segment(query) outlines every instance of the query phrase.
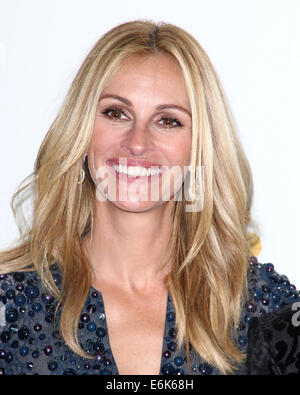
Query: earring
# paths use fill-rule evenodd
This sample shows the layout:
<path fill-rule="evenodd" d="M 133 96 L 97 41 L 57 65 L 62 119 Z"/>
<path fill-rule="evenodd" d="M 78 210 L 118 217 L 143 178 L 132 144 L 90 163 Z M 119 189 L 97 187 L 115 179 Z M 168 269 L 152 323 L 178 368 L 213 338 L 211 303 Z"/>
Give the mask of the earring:
<path fill-rule="evenodd" d="M 83 168 L 81 168 L 80 171 L 80 180 L 76 183 L 78 184 L 82 184 L 85 178 L 85 172 Z M 83 159 L 83 163 L 84 162 L 87 156 L 87 154 L 86 154 Z"/>
<path fill-rule="evenodd" d="M 195 181 L 195 197 L 193 193 L 191 193 L 191 196 L 194 198 L 198 199 L 199 197 L 199 191 L 200 193 L 199 186 L 199 182 L 196 178 Z"/>
<path fill-rule="evenodd" d="M 197 196 L 199 195 L 200 189 L 199 181 L 198 177 L 196 177 L 195 182 L 195 191 Z"/>
<path fill-rule="evenodd" d="M 199 174 L 197 171 L 195 179 L 195 193 L 192 193 L 191 183 L 189 187 L 189 192 L 190 196 L 194 201 L 194 199 L 198 200 L 200 197 L 200 185 Z"/>
<path fill-rule="evenodd" d="M 76 183 L 78 184 L 82 184 L 85 178 L 85 172 L 83 168 L 81 168 L 80 171 L 80 180 Z"/>

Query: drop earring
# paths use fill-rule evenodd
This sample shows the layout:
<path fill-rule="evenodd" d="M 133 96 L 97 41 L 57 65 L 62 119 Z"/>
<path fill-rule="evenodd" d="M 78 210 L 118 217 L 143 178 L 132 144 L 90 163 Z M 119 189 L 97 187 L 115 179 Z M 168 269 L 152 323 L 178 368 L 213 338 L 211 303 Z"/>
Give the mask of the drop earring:
<path fill-rule="evenodd" d="M 195 193 L 192 193 L 192 189 L 191 184 L 190 182 L 189 189 L 189 194 L 193 201 L 195 198 L 196 200 L 200 199 L 201 196 L 200 195 L 201 190 L 200 187 L 199 170 L 198 168 L 196 171 L 195 179 L 194 184 L 195 182 Z"/>
<path fill-rule="evenodd" d="M 76 183 L 78 184 L 82 184 L 85 178 L 85 169 L 84 171 L 83 166 L 80 170 L 80 180 Z M 87 156 L 87 154 L 86 154 L 83 159 L 83 165 Z"/>
<path fill-rule="evenodd" d="M 85 172 L 83 168 L 81 168 L 80 171 L 80 180 L 76 183 L 78 184 L 82 184 L 85 178 Z"/>

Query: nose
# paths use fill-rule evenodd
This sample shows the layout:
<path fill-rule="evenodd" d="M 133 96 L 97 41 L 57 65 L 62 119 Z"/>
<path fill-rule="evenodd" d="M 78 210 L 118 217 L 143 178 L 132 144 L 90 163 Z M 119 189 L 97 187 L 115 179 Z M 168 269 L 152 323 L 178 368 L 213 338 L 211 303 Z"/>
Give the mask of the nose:
<path fill-rule="evenodd" d="M 149 132 L 147 125 L 135 124 L 131 129 L 127 131 L 126 137 L 122 140 L 120 145 L 123 150 L 128 154 L 135 156 L 140 156 L 153 151 L 155 149 L 155 145 Z"/>

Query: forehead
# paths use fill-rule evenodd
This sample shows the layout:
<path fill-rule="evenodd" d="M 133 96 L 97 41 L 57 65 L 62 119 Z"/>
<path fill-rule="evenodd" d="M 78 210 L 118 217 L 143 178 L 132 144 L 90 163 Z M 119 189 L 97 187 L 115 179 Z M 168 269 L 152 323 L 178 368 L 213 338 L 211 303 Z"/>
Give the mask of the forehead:
<path fill-rule="evenodd" d="M 127 59 L 119 69 L 119 71 L 126 72 L 131 72 L 139 70 L 142 71 L 151 70 L 155 69 L 162 72 L 169 70 L 170 72 L 175 73 L 179 76 L 182 74 L 180 67 L 176 59 L 170 55 L 166 53 L 158 53 L 156 54 L 149 54 L 147 55 L 143 54 L 139 54 L 133 55 Z"/>
<path fill-rule="evenodd" d="M 172 96 L 172 99 L 180 98 L 187 106 L 188 102 L 188 97 L 185 83 L 181 69 L 175 58 L 170 55 L 161 53 L 153 55 L 135 55 L 126 60 L 113 75 L 102 93 L 121 93 L 128 93 L 135 92 L 140 95 L 167 96 Z"/>

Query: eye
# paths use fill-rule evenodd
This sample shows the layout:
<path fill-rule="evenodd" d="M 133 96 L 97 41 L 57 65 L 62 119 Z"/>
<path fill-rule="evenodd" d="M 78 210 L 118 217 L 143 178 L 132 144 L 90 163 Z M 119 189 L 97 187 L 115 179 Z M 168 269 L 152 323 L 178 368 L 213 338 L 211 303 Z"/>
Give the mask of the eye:
<path fill-rule="evenodd" d="M 164 128 L 182 127 L 183 125 L 177 119 L 173 118 L 168 118 L 164 117 L 158 122 L 162 122 L 161 126 Z"/>
<path fill-rule="evenodd" d="M 122 120 L 123 120 L 122 116 L 125 116 L 125 113 L 119 108 L 109 108 L 102 112 L 103 115 L 115 121 Z"/>

